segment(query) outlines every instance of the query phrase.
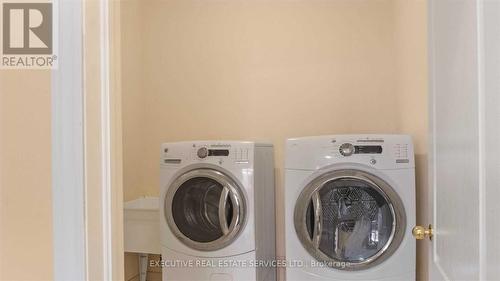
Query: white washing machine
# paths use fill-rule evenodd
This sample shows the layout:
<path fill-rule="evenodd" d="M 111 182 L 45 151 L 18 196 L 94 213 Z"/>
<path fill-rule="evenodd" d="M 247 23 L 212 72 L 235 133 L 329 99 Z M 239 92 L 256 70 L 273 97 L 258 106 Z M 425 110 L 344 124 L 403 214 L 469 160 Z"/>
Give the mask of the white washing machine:
<path fill-rule="evenodd" d="M 402 135 L 334 135 L 332 136 L 306 137 L 287 140 L 286 147 L 285 179 L 286 253 L 288 263 L 286 275 L 289 280 L 415 280 L 415 241 L 411 234 L 415 221 L 415 179 L 413 145 L 410 137 Z"/>
<path fill-rule="evenodd" d="M 216 281 L 267 280 L 272 281 L 276 280 L 276 269 L 273 263 L 275 259 L 275 198 L 273 145 L 250 142 L 220 141 L 197 141 L 193 142 L 165 143 L 161 149 L 161 193 L 160 198 L 162 215 L 160 222 L 163 274 L 163 280 Z"/>

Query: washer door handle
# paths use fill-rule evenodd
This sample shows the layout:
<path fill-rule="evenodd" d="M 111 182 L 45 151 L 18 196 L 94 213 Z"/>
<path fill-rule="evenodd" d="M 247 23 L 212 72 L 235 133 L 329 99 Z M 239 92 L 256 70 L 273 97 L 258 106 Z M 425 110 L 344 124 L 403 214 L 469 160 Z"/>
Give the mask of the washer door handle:
<path fill-rule="evenodd" d="M 322 206 L 320 197 L 318 192 L 314 192 L 312 196 L 312 200 L 314 212 L 314 228 L 312 240 L 314 248 L 319 248 L 320 240 L 321 242 L 322 228 Z"/>
<path fill-rule="evenodd" d="M 227 220 L 226 215 L 226 205 L 230 190 L 227 186 L 224 186 L 221 195 L 219 202 L 219 211 L 218 209 L 219 222 L 223 235 L 227 235 L 229 233 L 229 229 Z"/>

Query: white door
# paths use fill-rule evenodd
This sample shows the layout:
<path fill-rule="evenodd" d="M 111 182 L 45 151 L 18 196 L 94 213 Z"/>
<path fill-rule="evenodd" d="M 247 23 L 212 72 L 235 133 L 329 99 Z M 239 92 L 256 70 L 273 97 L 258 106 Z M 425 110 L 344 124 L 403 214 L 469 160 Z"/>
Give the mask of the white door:
<path fill-rule="evenodd" d="M 430 60 L 430 98 L 431 142 L 429 162 L 430 170 L 430 210 L 433 233 L 432 240 L 420 241 L 429 245 L 429 279 L 434 280 L 500 280 L 500 205 L 498 201 L 500 197 L 500 0 L 429 0 Z"/>

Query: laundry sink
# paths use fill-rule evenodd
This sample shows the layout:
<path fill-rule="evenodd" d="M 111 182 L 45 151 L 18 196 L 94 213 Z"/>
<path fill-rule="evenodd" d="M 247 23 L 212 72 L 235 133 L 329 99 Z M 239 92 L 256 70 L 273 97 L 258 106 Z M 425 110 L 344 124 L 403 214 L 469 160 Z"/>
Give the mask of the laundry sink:
<path fill-rule="evenodd" d="M 126 252 L 156 254 L 161 254 L 159 227 L 159 201 L 158 197 L 143 197 L 138 199 L 126 202 L 124 205 L 124 248 Z"/>

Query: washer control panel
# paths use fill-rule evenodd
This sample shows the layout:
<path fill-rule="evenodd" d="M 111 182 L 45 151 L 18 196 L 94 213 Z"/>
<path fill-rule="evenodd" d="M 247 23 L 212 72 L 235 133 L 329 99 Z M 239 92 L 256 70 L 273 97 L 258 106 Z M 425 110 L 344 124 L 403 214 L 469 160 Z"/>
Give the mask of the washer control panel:
<path fill-rule="evenodd" d="M 207 142 L 202 141 L 198 142 L 190 142 L 168 143 L 162 144 L 161 158 L 162 157 L 161 163 L 164 165 L 175 165 L 191 163 L 210 163 L 218 165 L 243 164 L 251 164 L 253 157 L 253 151 L 255 144 L 251 142 L 236 142 L 232 141 L 226 142 Z"/>
<path fill-rule="evenodd" d="M 225 157 L 229 156 L 230 152 L 229 149 L 213 149 L 205 147 L 200 147 L 202 148 L 198 148 L 196 154 L 198 158 L 203 159 L 209 157 Z"/>
<path fill-rule="evenodd" d="M 339 146 L 339 151 L 342 156 L 350 156 L 354 154 L 381 154 L 384 148 L 380 145 L 354 145 L 351 143 L 344 143 Z"/>

